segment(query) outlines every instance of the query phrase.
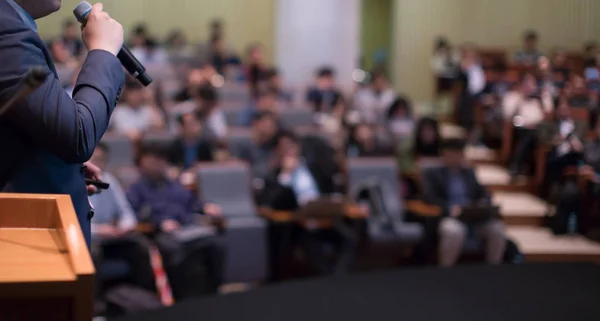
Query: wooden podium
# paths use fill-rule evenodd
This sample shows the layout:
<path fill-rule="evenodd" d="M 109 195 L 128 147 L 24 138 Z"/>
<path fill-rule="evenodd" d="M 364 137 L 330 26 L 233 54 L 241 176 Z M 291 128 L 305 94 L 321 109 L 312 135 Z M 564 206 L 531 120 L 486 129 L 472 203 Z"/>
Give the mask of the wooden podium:
<path fill-rule="evenodd" d="M 0 193 L 0 321 L 27 321 L 31 320 L 48 321 L 91 321 L 93 314 L 94 267 L 69 195 L 4 194 Z"/>

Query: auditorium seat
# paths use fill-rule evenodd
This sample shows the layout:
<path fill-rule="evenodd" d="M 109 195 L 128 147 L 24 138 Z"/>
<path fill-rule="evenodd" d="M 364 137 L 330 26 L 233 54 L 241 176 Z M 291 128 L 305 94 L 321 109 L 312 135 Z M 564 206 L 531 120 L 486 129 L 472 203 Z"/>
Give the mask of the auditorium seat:
<path fill-rule="evenodd" d="M 135 147 L 133 143 L 127 136 L 118 134 L 108 133 L 100 140 L 109 147 L 110 153 L 110 159 L 108 165 L 108 170 L 113 170 L 121 167 L 132 166 L 134 162 Z"/>
<path fill-rule="evenodd" d="M 225 279 L 226 283 L 239 282 L 259 282 L 265 280 L 268 274 L 267 267 L 267 235 L 266 224 L 258 215 L 252 196 L 250 184 L 251 179 L 250 170 L 246 164 L 236 161 L 217 164 L 211 163 L 202 164 L 199 168 L 197 174 L 197 180 L 198 192 L 201 199 L 219 204 L 223 208 L 224 216 L 227 221 L 225 240 L 227 252 Z"/>
<path fill-rule="evenodd" d="M 144 134 L 142 140 L 142 144 L 157 144 L 161 146 L 166 146 L 171 145 L 178 135 L 172 132 L 162 131 L 152 131 Z"/>
<path fill-rule="evenodd" d="M 242 150 L 248 145 L 252 143 L 252 134 L 250 129 L 246 128 L 234 127 L 229 130 L 228 143 L 228 148 L 230 154 L 236 157 L 240 157 Z"/>
<path fill-rule="evenodd" d="M 303 126 L 308 126 L 314 124 L 314 114 L 312 110 L 307 108 L 301 108 L 285 108 L 281 109 L 279 113 L 280 119 L 283 125 L 292 128 Z"/>
<path fill-rule="evenodd" d="M 241 84 L 229 81 L 219 88 L 218 89 L 219 96 L 222 102 L 231 102 L 235 101 L 240 102 L 240 101 L 244 102 L 248 102 L 250 98 L 250 94 L 248 88 L 245 84 Z"/>
<path fill-rule="evenodd" d="M 419 223 L 411 223 L 404 221 L 404 205 L 400 195 L 400 187 L 398 181 L 398 172 L 395 159 L 391 158 L 358 158 L 347 160 L 347 169 L 349 192 L 350 197 L 355 200 L 363 190 L 370 191 L 378 191 L 383 199 L 383 208 L 378 208 L 376 213 L 372 213 L 367 220 L 368 236 L 371 242 L 376 243 L 386 243 L 396 241 L 413 244 L 418 242 L 423 236 L 424 231 L 423 226 Z"/>

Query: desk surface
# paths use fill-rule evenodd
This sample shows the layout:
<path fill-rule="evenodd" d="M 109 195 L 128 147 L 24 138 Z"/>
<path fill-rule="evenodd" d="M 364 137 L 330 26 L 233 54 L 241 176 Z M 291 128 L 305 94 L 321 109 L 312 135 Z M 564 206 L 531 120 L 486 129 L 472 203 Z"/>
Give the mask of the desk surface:
<path fill-rule="evenodd" d="M 69 256 L 61 242 L 57 231 L 52 229 L 0 229 L 0 283 L 59 281 L 74 281 L 76 276 L 70 264 Z"/>

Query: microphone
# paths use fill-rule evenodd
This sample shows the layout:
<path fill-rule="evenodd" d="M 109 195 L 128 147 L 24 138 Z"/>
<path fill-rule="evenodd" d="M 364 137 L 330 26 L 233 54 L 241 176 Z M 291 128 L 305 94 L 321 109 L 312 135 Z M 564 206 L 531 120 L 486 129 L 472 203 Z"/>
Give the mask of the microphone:
<path fill-rule="evenodd" d="M 20 81 L 18 85 L 18 89 L 15 95 L 12 96 L 4 105 L 0 107 L 0 117 L 6 112 L 18 101 L 26 97 L 38 88 L 44 83 L 48 76 L 45 68 L 38 66 L 36 67 L 32 67 Z"/>
<path fill-rule="evenodd" d="M 146 73 L 146 69 L 139 61 L 130 51 L 126 46 L 123 46 L 117 56 L 121 63 L 130 74 L 139 81 L 142 85 L 147 86 L 153 82 L 152 78 Z M 73 13 L 78 21 L 85 27 L 86 22 L 89 14 L 92 8 L 92 5 L 86 1 L 82 1 L 77 5 L 73 11 Z"/>

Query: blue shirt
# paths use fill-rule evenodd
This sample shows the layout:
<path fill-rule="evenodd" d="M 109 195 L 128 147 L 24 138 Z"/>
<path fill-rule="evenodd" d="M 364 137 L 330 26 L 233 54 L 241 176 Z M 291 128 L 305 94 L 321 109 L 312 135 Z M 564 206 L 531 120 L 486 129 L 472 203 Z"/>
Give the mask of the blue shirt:
<path fill-rule="evenodd" d="M 291 176 L 283 180 L 280 180 L 280 184 L 285 186 L 289 186 L 293 191 L 296 197 L 297 203 L 301 206 L 309 202 L 318 198 L 320 194 L 320 192 L 315 180 L 309 169 L 303 163 L 292 172 Z"/>
<path fill-rule="evenodd" d="M 12 0 L 8 0 L 9 5 L 11 5 L 17 12 L 21 18 L 23 22 L 33 30 L 37 32 L 37 26 L 34 20 L 30 15 L 28 12 L 27 12 L 15 2 Z"/>
<path fill-rule="evenodd" d="M 186 144 L 184 147 L 184 169 L 188 169 L 189 168 L 196 162 L 197 158 L 197 150 L 199 146 L 199 142 L 195 142 L 197 143 L 190 144 Z"/>
<path fill-rule="evenodd" d="M 102 174 L 102 180 L 110 184 L 110 189 L 101 192 L 90 197 L 90 201 L 94 207 L 95 211 L 95 214 L 92 219 L 92 234 L 94 234 L 95 224 L 105 224 L 112 225 L 116 223 L 117 226 L 122 229 L 132 229 L 137 225 L 137 220 L 134 213 L 118 180 L 112 175 L 106 172 Z"/>
<path fill-rule="evenodd" d="M 451 172 L 449 176 L 448 185 L 448 193 L 450 206 L 458 205 L 459 206 L 464 206 L 469 204 L 470 200 L 467 190 L 466 182 L 463 177 L 460 173 L 453 173 Z"/>

